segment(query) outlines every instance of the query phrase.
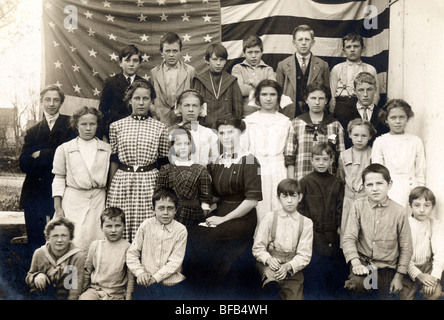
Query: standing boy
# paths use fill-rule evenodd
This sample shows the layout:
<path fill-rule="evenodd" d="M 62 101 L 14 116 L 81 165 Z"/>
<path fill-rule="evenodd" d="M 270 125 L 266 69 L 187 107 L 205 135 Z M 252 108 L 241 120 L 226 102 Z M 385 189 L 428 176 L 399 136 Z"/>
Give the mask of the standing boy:
<path fill-rule="evenodd" d="M 250 35 L 243 40 L 243 52 L 245 56 L 245 60 L 242 62 L 233 66 L 231 74 L 236 77 L 244 99 L 243 112 L 242 116 L 243 118 L 256 111 L 259 109 L 254 102 L 254 91 L 259 82 L 266 79 L 271 80 L 276 80 L 275 72 L 272 67 L 269 66 L 262 61 L 263 47 L 263 41 L 256 35 Z"/>
<path fill-rule="evenodd" d="M 131 115 L 131 110 L 126 105 L 123 100 L 125 95 L 125 92 L 129 85 L 135 81 L 142 78 L 136 74 L 140 66 L 142 59 L 142 55 L 138 48 L 134 45 L 130 44 L 121 49 L 119 53 L 119 65 L 123 72 L 108 78 L 104 81 L 102 93 L 100 98 L 99 109 L 104 114 L 103 122 L 103 126 L 98 133 L 100 138 L 104 137 L 109 142 L 109 126 L 111 123 Z"/>
<path fill-rule="evenodd" d="M 102 230 L 105 238 L 92 242 L 89 248 L 85 266 L 83 285 L 83 291 L 78 300 L 125 300 L 130 300 L 134 285 L 134 277 L 127 267 L 126 262 L 126 254 L 130 244 L 128 241 L 122 238 L 125 224 L 125 217 L 124 213 L 121 209 L 114 207 L 109 207 L 104 210 L 100 217 Z"/>
<path fill-rule="evenodd" d="M 133 299 L 137 300 L 154 299 L 178 299 L 182 297 L 183 291 L 183 287 L 181 284 L 185 277 L 182 273 L 182 264 L 185 254 L 187 238 L 187 232 L 186 227 L 174 219 L 178 204 L 178 199 L 174 190 L 167 188 L 156 189 L 152 197 L 152 200 L 155 213 L 154 217 L 146 219 L 139 227 L 132 244 L 127 252 L 127 263 L 128 267 L 137 279 L 137 285 L 133 294 Z"/>
<path fill-rule="evenodd" d="M 156 93 L 156 98 L 154 101 L 154 109 L 153 116 L 168 127 L 180 121 L 179 117 L 174 112 L 174 108 L 176 104 L 177 97 L 185 90 L 190 89 L 195 75 L 195 69 L 193 66 L 186 64 L 181 60 L 182 48 L 182 41 L 178 35 L 172 32 L 168 32 L 160 39 L 160 50 L 163 60 L 161 64 L 151 69 L 150 74 L 150 80 Z"/>
<path fill-rule="evenodd" d="M 315 42 L 313 29 L 307 25 L 300 25 L 294 29 L 292 42 L 296 50 L 295 54 L 278 63 L 276 71 L 276 79 L 283 89 L 283 94 L 291 98 L 294 103 L 278 110 L 287 116 L 291 120 L 305 112 L 305 96 L 307 84 L 308 85 L 314 82 L 324 84 L 328 89 L 330 84 L 329 75 L 329 68 L 328 63 L 315 56 L 311 53 L 311 49 Z"/>
<path fill-rule="evenodd" d="M 70 121 L 70 117 L 59 113 L 65 97 L 64 93 L 56 85 L 48 85 L 40 92 L 40 102 L 43 107 L 43 116 L 41 121 L 26 131 L 23 148 L 19 158 L 19 162 L 20 168 L 26 175 L 21 192 L 20 204 L 20 208 L 24 210 L 24 215 L 26 224 L 27 240 L 30 251 L 32 252 L 45 243 L 44 233 L 44 229 L 48 219 L 51 219 L 54 213 L 54 202 L 52 196 L 52 183 L 55 175 L 52 172 L 55 150 L 62 144 L 72 139 L 76 136 L 76 132 L 71 128 Z"/>
<path fill-rule="evenodd" d="M 303 215 L 313 221 L 313 252 L 311 262 L 304 271 L 306 282 L 306 289 L 307 295 L 311 298 L 325 298 L 332 299 L 339 295 L 347 275 L 347 270 L 344 258 L 339 246 L 339 239 L 344 193 L 344 188 L 342 182 L 334 175 L 328 172 L 329 167 L 331 166 L 335 158 L 335 153 L 331 146 L 327 143 L 319 143 L 314 146 L 311 159 L 314 171 L 303 177 L 299 182 L 303 197 L 298 206 L 298 211 Z"/>
<path fill-rule="evenodd" d="M 354 77 L 360 72 L 369 72 L 376 78 L 375 91 L 372 103 L 377 105 L 379 101 L 379 85 L 377 79 L 377 74 L 376 70 L 372 65 L 362 62 L 361 57 L 364 47 L 363 37 L 355 33 L 350 33 L 342 39 L 343 49 L 342 49 L 346 57 L 346 61 L 336 65 L 332 68 L 330 76 L 330 85 L 332 97 L 330 104 L 330 112 L 335 115 L 338 113 L 340 114 L 346 112 L 354 107 L 357 101 L 357 100 L 354 88 Z"/>
<path fill-rule="evenodd" d="M 311 220 L 303 216 L 297 211 L 297 207 L 302 195 L 297 181 L 293 179 L 284 179 L 277 185 L 277 196 L 282 206 L 281 209 L 266 214 L 260 224 L 255 238 L 252 250 L 254 256 L 258 261 L 257 265 L 262 277 L 262 288 L 266 290 L 268 286 L 277 286 L 280 297 L 285 300 L 303 300 L 303 293 L 304 277 L 302 271 L 309 263 L 312 255 L 313 229 L 313 224 Z"/>
<path fill-rule="evenodd" d="M 410 226 L 404 207 L 391 200 L 388 196 L 388 192 L 392 185 L 392 182 L 389 171 L 386 167 L 380 164 L 371 164 L 363 171 L 362 178 L 364 187 L 367 197 L 356 199 L 349 214 L 344 233 L 342 246 L 346 261 L 351 264 L 349 279 L 345 283 L 345 288 L 351 291 L 363 293 L 367 292 L 371 298 L 388 299 L 402 290 L 403 286 L 402 280 L 408 269 L 413 250 Z"/>
<path fill-rule="evenodd" d="M 373 125 L 377 132 L 369 142 L 370 147 L 376 137 L 388 132 L 387 126 L 379 120 L 378 113 L 381 108 L 375 104 L 375 96 L 377 94 L 377 81 L 374 75 L 368 72 L 361 72 L 356 75 L 353 82 L 354 90 L 358 101 L 350 108 L 344 108 L 340 105 L 335 110 L 335 117 L 340 122 L 344 129 L 348 127 L 349 122 L 357 118 L 361 118 L 365 120 L 369 120 Z M 352 143 L 347 131 L 346 129 L 344 139 L 346 149 L 351 147 Z"/>
<path fill-rule="evenodd" d="M 242 118 L 243 98 L 236 77 L 235 77 L 223 70 L 226 64 L 228 57 L 228 53 L 225 47 L 220 43 L 212 43 L 207 49 L 205 55 L 205 59 L 210 69 L 196 76 L 193 83 L 193 88 L 197 90 L 202 96 L 207 105 L 206 115 L 199 123 L 212 129 L 216 129 L 215 126 L 216 120 L 230 114 L 238 118 Z"/>

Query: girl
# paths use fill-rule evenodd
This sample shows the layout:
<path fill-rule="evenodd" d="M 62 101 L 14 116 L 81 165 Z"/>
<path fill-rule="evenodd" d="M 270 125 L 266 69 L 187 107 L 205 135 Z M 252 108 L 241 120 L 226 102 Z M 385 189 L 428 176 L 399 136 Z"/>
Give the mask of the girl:
<path fill-rule="evenodd" d="M 379 113 L 380 121 L 387 124 L 390 130 L 389 132 L 375 139 L 372 150 L 372 162 L 382 164 L 389 169 L 393 182 L 392 186 L 388 194 L 390 198 L 406 208 L 408 204 L 408 197 L 411 190 L 417 186 L 425 186 L 426 166 L 424 148 L 422 140 L 417 136 L 404 132 L 409 119 L 414 116 L 411 106 L 405 101 L 401 99 L 390 99 Z"/>
<path fill-rule="evenodd" d="M 179 199 L 179 203 L 175 219 L 187 227 L 194 226 L 204 221 L 209 212 L 209 205 L 212 201 L 211 188 L 211 179 L 205 166 L 195 163 L 191 160 L 191 156 L 193 149 L 193 142 L 191 134 L 188 130 L 181 128 L 171 130 L 169 137 L 172 144 L 170 151 L 170 163 L 162 167 L 159 173 L 157 184 L 157 188 L 166 187 L 174 189 Z"/>
<path fill-rule="evenodd" d="M 86 106 L 77 110 L 72 116 L 71 120 L 72 126 L 78 130 L 78 137 L 59 146 L 55 153 L 53 167 L 54 179 L 52 183 L 55 212 L 55 217 L 68 217 L 76 226 L 75 230 L 74 243 L 87 253 L 90 243 L 103 236 L 100 226 L 100 216 L 105 207 L 106 194 L 105 189 L 107 181 L 111 148 L 109 144 L 99 140 L 96 136 L 97 129 L 102 119 L 102 113 L 95 108 Z"/>
<path fill-rule="evenodd" d="M 366 196 L 361 178 L 363 170 L 371 163 L 371 154 L 372 150 L 368 143 L 371 138 L 376 134 L 376 130 L 370 122 L 361 118 L 356 118 L 349 123 L 347 129 L 348 134 L 352 141 L 353 146 L 340 154 L 338 162 L 338 170 L 337 175 L 345 185 L 343 207 L 340 231 L 340 239 L 341 243 L 348 216 L 354 200 Z"/>
<path fill-rule="evenodd" d="M 330 142 L 334 144 L 334 149 L 337 155 L 341 152 L 345 150 L 344 141 L 344 131 L 340 123 L 334 118 L 325 112 L 325 107 L 328 101 L 329 91 L 323 84 L 317 83 L 312 83 L 307 86 L 307 90 L 305 100 L 309 107 L 309 111 L 292 120 L 288 139 L 284 153 L 285 157 L 285 164 L 287 167 L 288 178 L 293 178 L 299 181 L 303 177 L 314 170 L 311 162 L 313 146 L 317 143 Z M 335 173 L 337 164 L 333 163 L 329 171 Z"/>
<path fill-rule="evenodd" d="M 171 129 L 180 127 L 187 128 L 191 133 L 195 148 L 195 152 L 190 155 L 194 163 L 200 164 L 205 166 L 214 161 L 219 156 L 218 139 L 217 134 L 211 129 L 203 126 L 199 124 L 199 117 L 206 113 L 206 104 L 199 92 L 193 89 L 189 89 L 181 93 L 178 98 L 176 113 L 182 118 L 180 123 L 171 127 Z"/>
<path fill-rule="evenodd" d="M 117 207 L 123 210 L 126 215 L 125 229 L 123 238 L 131 242 L 140 224 L 146 219 L 154 216 L 151 198 L 158 179 L 158 166 L 167 163 L 169 145 L 167 131 L 165 125 L 149 116 L 149 109 L 151 102 L 155 97 L 155 92 L 151 84 L 144 80 L 137 80 L 130 85 L 125 94 L 125 101 L 132 111 L 130 116 L 112 123 L 110 127 L 110 142 L 112 150 L 109 182 L 111 180 L 107 201 L 107 207 Z"/>
<path fill-rule="evenodd" d="M 258 225 L 265 213 L 281 208 L 280 203 L 275 193 L 278 183 L 287 176 L 283 153 L 285 148 L 291 123 L 288 117 L 278 112 L 282 91 L 280 86 L 275 80 L 264 80 L 258 83 L 254 94 L 256 102 L 260 109 L 245 118 L 246 127 L 246 131 L 243 137 L 244 147 L 257 158 L 261 166 L 261 179 L 263 195 L 263 200 L 259 202 L 256 208 L 258 217 Z"/>

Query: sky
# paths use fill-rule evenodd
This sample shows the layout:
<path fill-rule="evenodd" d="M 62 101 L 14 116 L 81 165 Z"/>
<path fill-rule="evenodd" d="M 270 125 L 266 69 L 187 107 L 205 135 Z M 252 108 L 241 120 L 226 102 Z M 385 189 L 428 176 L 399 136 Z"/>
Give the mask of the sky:
<path fill-rule="evenodd" d="M 41 61 L 41 0 L 21 0 L 16 15 L 15 20 L 21 22 L 17 30 L 17 25 L 13 24 L 0 30 L 0 108 L 12 107 L 11 100 L 13 96 L 17 93 L 21 99 L 26 99 L 27 91 L 27 87 L 33 87 L 39 91 L 40 85 Z M 18 32 L 12 36 L 11 34 L 15 30 Z"/>

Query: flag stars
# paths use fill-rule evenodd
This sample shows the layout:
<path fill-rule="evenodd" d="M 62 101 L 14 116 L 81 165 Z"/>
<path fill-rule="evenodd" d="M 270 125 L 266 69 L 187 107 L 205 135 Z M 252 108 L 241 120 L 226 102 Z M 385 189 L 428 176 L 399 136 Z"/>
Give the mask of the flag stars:
<path fill-rule="evenodd" d="M 55 41 L 53 41 L 53 45 L 54 47 L 58 47 L 60 44 Z"/>
<path fill-rule="evenodd" d="M 110 3 L 107 1 L 103 1 L 105 2 L 102 2 L 104 7 L 106 7 L 110 8 Z"/>
<path fill-rule="evenodd" d="M 137 3 L 138 8 L 139 7 L 143 7 L 144 5 L 144 1 L 138 0 Z"/>
<path fill-rule="evenodd" d="M 116 39 L 117 39 L 115 35 L 111 33 L 111 34 L 108 35 L 109 39 L 109 40 L 113 40 L 116 41 Z"/>
<path fill-rule="evenodd" d="M 110 54 L 109 55 L 112 61 L 113 60 L 118 61 L 118 56 L 113 52 L 114 53 Z"/>
<path fill-rule="evenodd" d="M 55 63 L 54 61 L 55 67 L 56 68 L 57 68 L 61 69 L 62 64 L 58 59 Z"/>
<path fill-rule="evenodd" d="M 183 56 L 185 62 L 191 62 L 192 55 L 191 57 L 187 52 L 186 55 Z"/>
<path fill-rule="evenodd" d="M 47 24 L 49 24 L 50 28 L 55 28 L 55 23 L 52 21 L 51 21 Z"/>
<path fill-rule="evenodd" d="M 142 12 L 139 17 L 137 18 L 139 18 L 139 22 L 146 21 L 147 16 L 144 16 Z"/>
<path fill-rule="evenodd" d="M 72 66 L 74 72 L 79 72 L 80 67 L 78 66 L 76 65 L 78 64 L 76 64 Z"/>
<path fill-rule="evenodd" d="M 75 52 L 77 49 L 75 47 L 71 46 L 69 46 L 69 47 L 71 51 L 71 52 Z"/>
<path fill-rule="evenodd" d="M 46 1 L 45 4 L 45 8 L 48 10 L 52 9 L 52 4 L 50 2 Z"/>
<path fill-rule="evenodd" d="M 211 39 L 214 37 L 212 37 L 207 34 L 205 37 L 203 37 L 206 43 L 207 42 L 211 42 Z"/>
<path fill-rule="evenodd" d="M 86 19 L 92 19 L 93 14 L 89 12 L 89 9 L 88 11 L 83 14 L 86 16 Z"/>
<path fill-rule="evenodd" d="M 157 2 L 159 3 L 159 7 L 161 5 L 165 5 L 166 0 L 157 0 Z"/>
<path fill-rule="evenodd" d="M 160 15 L 161 21 L 168 21 L 168 17 L 169 16 L 165 15 L 165 13 L 162 13 L 161 17 Z"/>
<path fill-rule="evenodd" d="M 76 92 L 80 93 L 81 87 L 77 86 L 79 85 L 77 84 L 74 86 L 73 87 L 75 92 Z"/>
<path fill-rule="evenodd" d="M 211 23 L 211 18 L 213 17 L 208 16 L 208 14 L 206 14 L 206 16 L 201 17 L 204 19 L 204 23 L 207 22 Z"/>
<path fill-rule="evenodd" d="M 92 75 L 94 76 L 98 75 L 99 72 L 95 71 L 95 69 L 92 69 Z"/>
<path fill-rule="evenodd" d="M 94 96 L 99 96 L 101 91 L 99 91 L 96 87 L 93 91 Z"/>
<path fill-rule="evenodd" d="M 96 37 L 95 36 L 94 34 L 97 32 L 95 31 L 90 28 L 89 29 L 88 31 L 87 31 L 89 35 L 90 36 Z"/>
<path fill-rule="evenodd" d="M 57 82 L 53 84 L 56 85 L 59 89 L 63 86 L 62 85 L 57 79 Z"/>
<path fill-rule="evenodd" d="M 144 41 L 148 41 L 149 36 L 144 34 L 142 36 L 138 36 L 140 37 L 142 42 Z"/>
<path fill-rule="evenodd" d="M 183 38 L 184 43 L 186 41 L 190 42 L 190 38 L 192 37 L 187 34 L 186 34 L 182 36 Z"/>
<path fill-rule="evenodd" d="M 180 16 L 182 17 L 182 21 L 188 21 L 189 22 L 190 15 L 189 17 L 185 12 L 184 15 Z"/>
<path fill-rule="evenodd" d="M 150 75 L 149 77 L 146 73 L 144 76 L 141 77 L 143 78 L 147 81 L 151 80 L 150 79 Z"/>
<path fill-rule="evenodd" d="M 95 49 L 91 48 L 92 49 L 88 51 L 91 58 L 91 56 L 97 57 L 96 56 L 97 52 L 93 50 Z"/>
<path fill-rule="evenodd" d="M 208 5 L 209 1 L 207 0 L 203 0 L 202 3 L 207 3 Z"/>
<path fill-rule="evenodd" d="M 68 33 L 74 33 L 74 29 L 72 25 L 69 25 L 67 29 Z"/>
<path fill-rule="evenodd" d="M 149 62 L 149 60 L 150 56 L 145 53 L 142 55 L 142 59 L 143 63 L 144 61 Z"/>
<path fill-rule="evenodd" d="M 186 4 L 187 2 L 187 0 L 180 0 L 180 4 Z"/>
<path fill-rule="evenodd" d="M 115 17 L 110 15 L 106 15 L 105 17 L 107 18 L 107 23 L 109 21 L 114 22 Z"/>

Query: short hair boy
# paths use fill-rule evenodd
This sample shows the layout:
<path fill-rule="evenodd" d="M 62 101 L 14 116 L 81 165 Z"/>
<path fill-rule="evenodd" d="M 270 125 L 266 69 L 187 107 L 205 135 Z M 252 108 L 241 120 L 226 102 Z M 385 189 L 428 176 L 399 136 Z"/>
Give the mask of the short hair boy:
<path fill-rule="evenodd" d="M 420 186 L 415 188 L 410 192 L 409 199 L 409 204 L 413 215 L 408 217 L 412 235 L 413 251 L 408 270 L 408 276 L 403 278 L 403 289 L 400 294 L 401 300 L 410 300 L 423 298 L 427 300 L 437 300 L 442 294 L 444 258 L 442 250 L 443 243 L 442 234 L 442 225 L 431 216 L 436 203 L 436 199 L 434 194 L 428 187 Z"/>
<path fill-rule="evenodd" d="M 361 57 L 362 53 L 365 48 L 363 39 L 361 35 L 354 33 L 350 33 L 342 39 L 343 48 L 342 49 L 346 57 L 346 61 L 338 64 L 332 68 L 330 76 L 330 87 L 332 96 L 332 100 L 330 102 L 330 112 L 333 114 L 340 113 L 338 114 L 344 113 L 348 110 L 352 109 L 356 104 L 357 100 L 354 88 L 354 77 L 360 72 L 369 72 L 375 77 L 376 83 L 376 89 L 374 94 L 372 103 L 377 105 L 379 101 L 379 85 L 377 79 L 377 74 L 376 70 L 372 65 L 362 62 Z"/>
<path fill-rule="evenodd" d="M 262 61 L 263 47 L 263 43 L 259 36 L 255 35 L 248 35 L 243 41 L 243 53 L 245 57 L 244 61 L 233 66 L 231 74 L 238 78 L 238 83 L 244 99 L 243 112 L 242 117 L 245 117 L 258 110 L 255 104 L 250 103 L 254 98 L 255 89 L 260 81 L 268 79 L 269 80 L 276 80 L 274 69 Z"/>
<path fill-rule="evenodd" d="M 182 264 L 185 254 L 187 238 L 187 231 L 186 227 L 174 219 L 175 214 L 178 206 L 178 199 L 176 194 L 173 189 L 167 188 L 158 188 L 153 194 L 152 198 L 155 215 L 154 217 L 146 219 L 139 227 L 133 242 L 127 252 L 127 263 L 128 267 L 137 279 L 137 285 L 133 294 L 133 299 L 178 299 L 183 293 L 180 284 L 186 278 L 182 273 Z"/>
<path fill-rule="evenodd" d="M 305 88 L 311 83 L 316 82 L 324 84 L 328 89 L 330 85 L 330 70 L 327 62 L 315 56 L 311 53 L 311 49 L 315 43 L 314 32 L 310 26 L 306 25 L 298 25 L 293 32 L 293 39 L 292 43 L 296 50 L 294 54 L 278 63 L 276 71 L 276 77 L 277 81 L 283 88 L 283 94 L 291 98 L 293 103 L 282 109 L 280 107 L 279 111 L 288 116 L 291 120 L 305 112 Z"/>
<path fill-rule="evenodd" d="M 125 225 L 125 215 L 123 211 L 116 207 L 109 207 L 103 211 L 100 218 L 101 222 L 101 226 L 105 239 L 96 240 L 90 245 L 85 265 L 85 269 L 83 285 L 83 293 L 80 295 L 79 300 L 125 300 L 130 300 L 134 285 L 134 276 L 129 270 L 126 264 L 126 254 L 130 244 L 128 241 L 122 238 Z"/>
<path fill-rule="evenodd" d="M 392 294 L 397 295 L 403 288 L 402 279 L 408 270 L 413 250 L 409 221 L 404 208 L 388 197 L 388 192 L 392 184 L 389 170 L 381 164 L 371 164 L 362 172 L 362 180 L 367 197 L 356 199 L 349 214 L 344 234 L 342 246 L 346 261 L 351 264 L 349 278 L 345 283 L 345 288 L 351 291 L 363 293 L 367 292 L 371 297 L 382 299 L 390 299 Z M 373 274 L 377 274 L 377 284 L 375 279 Z M 367 277 L 372 278 L 369 282 Z"/>
<path fill-rule="evenodd" d="M 228 53 L 225 47 L 220 43 L 214 43 L 208 46 L 205 55 L 205 60 L 210 69 L 196 76 L 193 82 L 193 88 L 197 90 L 202 96 L 207 104 L 207 115 L 199 122 L 203 125 L 212 129 L 216 129 L 215 124 L 217 119 L 221 118 L 227 114 L 230 114 L 238 118 L 242 118 L 243 100 L 242 94 L 237 81 L 237 78 L 223 70 L 226 64 L 228 57 Z"/>
<path fill-rule="evenodd" d="M 163 60 L 161 64 L 151 69 L 150 74 L 150 81 L 154 88 L 157 95 L 154 104 L 153 116 L 168 127 L 176 123 L 180 122 L 180 118 L 173 111 L 178 96 L 184 91 L 191 88 L 194 77 L 196 72 L 194 67 L 182 61 L 182 40 L 178 34 L 171 32 L 167 32 L 162 37 L 160 41 L 160 50 Z"/>
<path fill-rule="evenodd" d="M 99 105 L 99 110 L 104 114 L 104 124 L 100 130 L 99 136 L 104 136 L 109 142 L 109 126 L 111 123 L 131 115 L 131 110 L 129 110 L 123 100 L 126 90 L 131 83 L 142 78 L 136 74 L 142 62 L 142 52 L 133 44 L 129 44 L 121 49 L 119 53 L 119 65 L 123 71 L 111 77 L 107 78 L 104 82 Z"/>
<path fill-rule="evenodd" d="M 339 236 L 342 214 L 344 191 L 344 187 L 341 181 L 334 175 L 329 172 L 329 168 L 335 160 L 335 152 L 333 147 L 328 143 L 318 143 L 313 147 L 311 160 L 313 167 L 313 172 L 306 175 L 299 181 L 300 186 L 303 197 L 298 206 L 298 211 L 303 215 L 313 221 L 313 251 L 311 263 L 307 267 L 304 272 L 306 285 L 306 292 L 313 298 L 330 298 L 337 297 L 341 290 L 347 274 L 347 270 L 343 256 L 339 246 Z"/>
<path fill-rule="evenodd" d="M 281 181 L 277 187 L 277 197 L 283 208 L 266 214 L 260 223 L 256 234 L 252 250 L 254 257 L 258 260 L 257 265 L 262 277 L 262 288 L 267 292 L 269 287 L 277 286 L 279 296 L 285 300 L 303 300 L 303 294 L 304 278 L 301 271 L 309 264 L 311 258 L 313 235 L 313 224 L 311 220 L 301 215 L 297 210 L 297 206 L 302 196 L 297 180 L 287 178 Z"/>

